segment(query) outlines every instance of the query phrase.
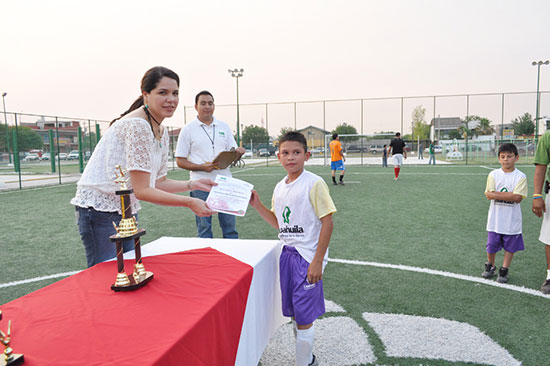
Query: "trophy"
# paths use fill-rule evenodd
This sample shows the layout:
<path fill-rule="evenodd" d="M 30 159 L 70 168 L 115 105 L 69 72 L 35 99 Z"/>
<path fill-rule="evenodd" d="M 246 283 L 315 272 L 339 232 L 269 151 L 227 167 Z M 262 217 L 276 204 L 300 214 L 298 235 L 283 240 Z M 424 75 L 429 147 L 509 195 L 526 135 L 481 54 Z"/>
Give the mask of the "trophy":
<path fill-rule="evenodd" d="M 115 168 L 117 170 L 115 182 L 120 184 L 121 189 L 114 192 L 121 198 L 121 206 L 122 218 L 118 226 L 113 222 L 115 228 L 117 233 L 109 237 L 111 241 L 116 243 L 116 251 L 118 270 L 115 282 L 111 287 L 114 292 L 124 291 L 129 291 L 137 289 L 148 283 L 153 277 L 153 273 L 145 270 L 141 256 L 140 237 L 146 234 L 146 230 L 137 228 L 137 222 L 131 211 L 130 195 L 134 191 L 128 188 L 126 184 L 130 178 L 126 176 L 126 172 L 119 164 Z M 133 276 L 128 276 L 125 271 L 124 267 L 123 248 L 122 241 L 134 239 L 135 262 Z"/>
<path fill-rule="evenodd" d="M 0 341 L 4 346 L 5 348 L 3 353 L 4 357 L 0 357 L 0 366 L 10 366 L 19 365 L 24 362 L 24 354 L 14 354 L 13 350 L 10 346 L 11 336 L 11 319 L 8 323 L 8 327 L 7 334 L 0 330 Z M 0 310 L 0 321 L 2 318 L 2 313 Z"/>

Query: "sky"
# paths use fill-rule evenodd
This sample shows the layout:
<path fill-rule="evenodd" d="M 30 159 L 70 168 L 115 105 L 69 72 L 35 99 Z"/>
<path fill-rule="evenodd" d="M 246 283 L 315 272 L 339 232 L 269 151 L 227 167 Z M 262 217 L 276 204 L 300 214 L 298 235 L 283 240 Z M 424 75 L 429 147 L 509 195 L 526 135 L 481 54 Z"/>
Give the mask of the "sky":
<path fill-rule="evenodd" d="M 466 98 L 462 97 L 437 99 L 435 111 L 432 97 L 404 100 L 402 123 L 400 99 L 362 102 L 359 99 L 484 93 L 535 92 L 537 83 L 537 69 L 530 62 L 550 59 L 550 0 L 511 0 L 354 0 L 346 1 L 312 0 L 152 1 L 0 0 L 0 92 L 7 92 L 6 109 L 11 112 L 110 120 L 122 113 L 140 93 L 140 81 L 147 68 L 158 65 L 169 67 L 180 76 L 180 107 L 166 125 L 180 126 L 194 117 L 194 95 L 204 89 L 213 92 L 217 106 L 216 116 L 235 126 L 236 81 L 228 72 L 228 68 L 244 68 L 244 76 L 238 80 L 240 104 L 261 104 L 240 108 L 240 122 L 245 125 L 266 123 L 271 135 L 277 135 L 280 128 L 294 124 L 299 128 L 311 124 L 331 129 L 343 121 L 363 128 L 364 134 L 410 127 L 411 109 L 420 104 L 425 108 L 427 122 L 435 115 L 460 116 L 467 112 L 487 115 L 495 123 L 504 123 L 525 112 L 535 115 L 536 95 L 507 95 L 504 115 L 501 106 L 502 95 Z M 295 114 L 293 104 L 269 104 L 267 115 L 264 103 L 315 101 L 344 99 L 355 101 L 326 103 L 323 115 L 323 103 L 298 103 Z M 550 68 L 541 66 L 540 89 L 550 91 Z M 550 95 L 542 94 L 540 115 L 550 115 Z"/>

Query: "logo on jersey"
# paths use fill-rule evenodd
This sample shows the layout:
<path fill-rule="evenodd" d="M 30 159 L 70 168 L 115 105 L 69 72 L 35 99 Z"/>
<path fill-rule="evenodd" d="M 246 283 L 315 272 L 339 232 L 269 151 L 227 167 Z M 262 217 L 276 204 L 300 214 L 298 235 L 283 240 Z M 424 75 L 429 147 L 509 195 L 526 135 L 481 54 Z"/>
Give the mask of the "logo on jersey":
<path fill-rule="evenodd" d="M 507 188 L 505 187 L 504 187 L 499 191 L 502 192 L 508 192 Z"/>
<path fill-rule="evenodd" d="M 285 207 L 282 214 L 283 222 L 287 224 L 289 224 L 289 219 L 291 212 L 290 208 L 287 206 L 285 206 Z"/>

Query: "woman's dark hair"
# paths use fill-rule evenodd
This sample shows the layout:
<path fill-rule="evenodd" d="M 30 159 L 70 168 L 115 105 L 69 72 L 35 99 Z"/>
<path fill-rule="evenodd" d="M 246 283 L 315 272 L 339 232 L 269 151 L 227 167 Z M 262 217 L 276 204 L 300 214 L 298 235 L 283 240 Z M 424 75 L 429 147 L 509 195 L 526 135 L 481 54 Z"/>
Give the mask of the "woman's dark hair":
<path fill-rule="evenodd" d="M 179 77 L 176 73 L 169 69 L 165 67 L 160 66 L 156 66 L 148 70 L 144 75 L 141 81 L 141 90 L 149 93 L 156 88 L 158 84 L 163 77 L 167 77 L 176 81 L 179 88 Z M 123 113 L 117 118 L 112 121 L 111 124 L 113 123 L 127 114 L 135 110 L 144 105 L 143 99 L 143 95 L 140 95 L 133 103 L 128 110 Z"/>

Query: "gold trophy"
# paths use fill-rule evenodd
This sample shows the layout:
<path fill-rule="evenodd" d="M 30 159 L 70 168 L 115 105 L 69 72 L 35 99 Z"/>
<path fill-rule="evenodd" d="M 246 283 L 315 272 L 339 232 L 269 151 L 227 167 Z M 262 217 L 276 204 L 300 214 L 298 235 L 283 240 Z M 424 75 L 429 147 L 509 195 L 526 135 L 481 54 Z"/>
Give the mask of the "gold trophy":
<path fill-rule="evenodd" d="M 11 336 L 11 319 L 8 323 L 8 327 L 7 334 L 0 330 L 0 341 L 4 346 L 5 348 L 3 353 L 3 357 L 0 356 L 0 366 L 10 366 L 19 365 L 24 363 L 24 354 L 14 354 L 13 350 L 10 346 Z M 2 313 L 0 310 L 0 321 L 2 318 Z"/>
<path fill-rule="evenodd" d="M 137 289 L 148 283 L 153 277 L 153 273 L 145 270 L 141 256 L 140 237 L 146 234 L 146 230 L 137 228 L 137 222 L 131 211 L 130 195 L 134 191 L 128 188 L 126 184 L 130 178 L 126 176 L 127 171 L 118 165 L 114 168 L 117 170 L 115 182 L 120 184 L 121 190 L 114 192 L 121 197 L 121 206 L 122 218 L 118 226 L 113 222 L 115 228 L 117 233 L 109 237 L 111 241 L 116 242 L 116 247 L 118 270 L 115 282 L 110 288 L 116 292 L 123 291 L 129 291 Z M 129 277 L 126 273 L 124 267 L 123 248 L 122 241 L 134 239 L 135 262 L 133 275 Z"/>

